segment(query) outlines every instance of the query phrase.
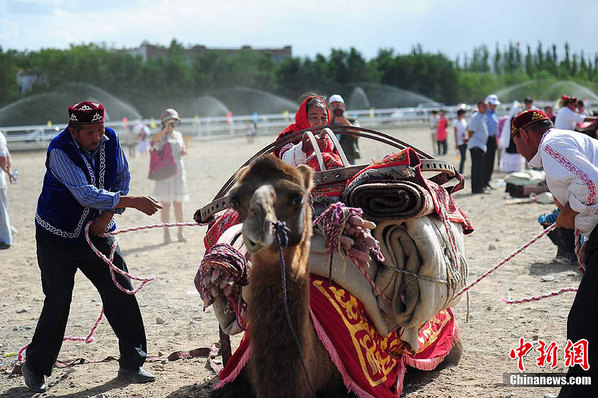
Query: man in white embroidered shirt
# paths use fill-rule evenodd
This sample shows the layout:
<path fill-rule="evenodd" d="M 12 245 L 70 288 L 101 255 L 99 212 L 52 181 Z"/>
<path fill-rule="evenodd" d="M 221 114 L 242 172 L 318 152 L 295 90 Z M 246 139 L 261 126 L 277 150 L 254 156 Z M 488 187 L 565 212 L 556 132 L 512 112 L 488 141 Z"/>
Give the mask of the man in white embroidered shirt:
<path fill-rule="evenodd" d="M 521 113 L 511 122 L 511 133 L 519 153 L 525 157 L 531 167 L 543 167 L 546 174 L 546 182 L 560 210 L 557 220 L 557 226 L 579 231 L 586 239 L 581 251 L 582 277 L 574 302 L 569 313 L 567 325 L 567 339 L 574 344 L 583 339 L 588 341 L 589 370 L 585 371 L 578 365 L 569 368 L 568 376 L 592 376 L 592 386 L 566 386 L 562 388 L 559 397 L 598 397 L 598 227 L 598 200 L 597 196 L 598 172 L 598 141 L 584 134 L 566 130 L 555 129 L 547 115 L 539 110 L 529 110 Z"/>

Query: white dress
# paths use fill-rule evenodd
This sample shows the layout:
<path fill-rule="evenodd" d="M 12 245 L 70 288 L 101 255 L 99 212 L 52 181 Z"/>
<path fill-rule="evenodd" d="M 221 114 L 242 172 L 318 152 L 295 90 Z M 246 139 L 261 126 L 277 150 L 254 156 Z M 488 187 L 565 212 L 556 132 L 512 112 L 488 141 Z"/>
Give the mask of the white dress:
<path fill-rule="evenodd" d="M 185 149 L 185 144 L 181 133 L 174 130 L 172 135 L 165 135 L 162 140 L 153 144 L 157 150 L 161 149 L 166 142 L 170 143 L 173 152 L 174 158 L 179 170 L 177 174 L 166 179 L 155 182 L 154 195 L 159 201 L 166 202 L 170 202 L 174 201 L 179 202 L 188 201 L 189 199 L 186 182 L 186 172 L 183 159 L 180 154 L 181 150 Z"/>

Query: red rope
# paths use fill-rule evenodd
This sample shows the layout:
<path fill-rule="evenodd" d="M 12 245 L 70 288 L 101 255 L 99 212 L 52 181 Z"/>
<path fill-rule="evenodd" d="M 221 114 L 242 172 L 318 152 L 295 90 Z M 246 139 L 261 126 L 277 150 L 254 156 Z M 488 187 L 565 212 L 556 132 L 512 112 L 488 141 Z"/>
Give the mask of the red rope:
<path fill-rule="evenodd" d="M 111 277 L 117 288 L 127 294 L 133 295 L 140 291 L 145 284 L 156 279 L 156 275 L 151 275 L 145 278 L 137 277 L 120 269 L 113 264 L 113 259 L 116 248 L 118 245 L 118 240 L 115 238 L 110 250 L 110 258 L 107 257 L 94 246 L 89 237 L 89 228 L 92 222 L 91 220 L 85 227 L 85 238 L 92 251 L 105 262 L 109 265 Z M 104 236 L 111 235 L 146 229 L 167 227 L 180 226 L 198 226 L 202 225 L 195 222 L 187 222 L 185 223 L 170 223 L 154 224 L 130 228 L 118 231 L 114 231 L 102 235 Z M 95 340 L 93 336 L 99 324 L 103 317 L 104 312 L 104 308 L 102 307 L 100 314 L 86 337 L 76 337 L 71 335 L 63 337 L 63 341 L 77 341 L 89 344 Z M 141 284 L 133 290 L 129 290 L 121 286 L 116 280 L 114 271 L 131 279 L 141 281 Z M 18 351 L 17 361 L 20 363 L 23 359 L 23 353 L 29 345 L 26 345 Z"/>
<path fill-rule="evenodd" d="M 498 264 L 482 275 L 469 285 L 456 294 L 455 298 L 461 295 L 466 292 L 485 278 L 509 261 L 514 257 L 526 249 L 531 245 L 557 227 L 555 223 L 546 228 L 546 229 L 531 240 L 529 242 L 522 246 L 513 253 L 507 257 Z"/>

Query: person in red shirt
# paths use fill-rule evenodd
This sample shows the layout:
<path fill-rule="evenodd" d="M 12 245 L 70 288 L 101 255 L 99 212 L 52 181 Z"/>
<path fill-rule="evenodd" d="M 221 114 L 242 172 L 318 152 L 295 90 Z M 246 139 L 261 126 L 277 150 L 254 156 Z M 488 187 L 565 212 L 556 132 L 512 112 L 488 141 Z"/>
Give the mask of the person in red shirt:
<path fill-rule="evenodd" d="M 437 155 L 446 155 L 448 150 L 447 139 L 447 125 L 448 123 L 444 111 L 439 111 L 439 119 L 437 125 Z"/>

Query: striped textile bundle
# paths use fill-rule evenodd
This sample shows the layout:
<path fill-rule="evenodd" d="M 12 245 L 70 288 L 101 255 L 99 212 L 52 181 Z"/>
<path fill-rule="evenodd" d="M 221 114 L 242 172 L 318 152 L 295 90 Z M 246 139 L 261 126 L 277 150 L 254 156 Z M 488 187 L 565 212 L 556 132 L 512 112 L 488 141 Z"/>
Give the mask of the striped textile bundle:
<path fill-rule="evenodd" d="M 431 214 L 435 210 L 433 201 L 429 191 L 424 185 L 408 180 L 410 169 L 403 166 L 373 169 L 362 174 L 348 185 L 344 193 L 343 201 L 349 206 L 361 208 L 364 214 L 364 218 L 374 221 L 410 219 Z"/>

